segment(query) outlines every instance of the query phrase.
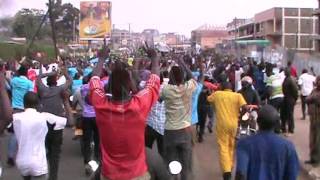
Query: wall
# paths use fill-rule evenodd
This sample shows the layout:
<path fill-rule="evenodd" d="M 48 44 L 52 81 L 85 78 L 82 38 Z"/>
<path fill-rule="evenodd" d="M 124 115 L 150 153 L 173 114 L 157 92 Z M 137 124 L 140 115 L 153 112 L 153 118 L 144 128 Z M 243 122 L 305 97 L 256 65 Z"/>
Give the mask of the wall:
<path fill-rule="evenodd" d="M 201 40 L 201 48 L 213 48 L 217 45 L 215 44 L 222 43 L 222 41 L 223 39 L 215 37 L 202 37 Z"/>

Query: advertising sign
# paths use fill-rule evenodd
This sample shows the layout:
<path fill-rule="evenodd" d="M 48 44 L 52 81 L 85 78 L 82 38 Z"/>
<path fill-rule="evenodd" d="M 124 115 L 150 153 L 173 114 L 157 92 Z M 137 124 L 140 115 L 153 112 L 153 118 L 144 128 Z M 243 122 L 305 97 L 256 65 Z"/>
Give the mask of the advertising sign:
<path fill-rule="evenodd" d="M 111 2 L 107 1 L 81 1 L 80 4 L 80 25 L 79 30 L 80 36 L 80 40 L 102 40 L 107 37 L 110 37 L 111 33 Z"/>

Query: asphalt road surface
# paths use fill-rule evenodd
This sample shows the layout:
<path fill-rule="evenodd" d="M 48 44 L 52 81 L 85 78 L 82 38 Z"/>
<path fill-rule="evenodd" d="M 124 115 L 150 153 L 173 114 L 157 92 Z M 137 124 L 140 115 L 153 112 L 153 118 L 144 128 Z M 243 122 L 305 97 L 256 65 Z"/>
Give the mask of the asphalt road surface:
<path fill-rule="evenodd" d="M 218 161 L 218 157 L 217 148 L 214 137 L 214 133 L 210 134 L 206 132 L 204 142 L 200 144 L 198 142 L 195 146 L 193 152 L 193 159 L 195 180 L 218 180 L 222 179 L 220 167 Z M 88 179 L 85 175 L 83 160 L 81 156 L 79 141 L 72 140 L 73 134 L 73 129 L 66 129 L 64 133 L 64 143 L 62 148 L 62 152 L 60 164 L 59 175 L 59 180 L 86 180 Z M 4 168 L 3 173 L 3 180 L 18 180 L 22 179 L 19 173 L 15 167 L 9 169 L 6 165 L 6 147 L 7 139 L 5 135 L 1 139 L 1 156 L 2 164 Z M 301 173 L 299 179 L 304 180 L 308 180 L 308 178 L 305 174 Z"/>

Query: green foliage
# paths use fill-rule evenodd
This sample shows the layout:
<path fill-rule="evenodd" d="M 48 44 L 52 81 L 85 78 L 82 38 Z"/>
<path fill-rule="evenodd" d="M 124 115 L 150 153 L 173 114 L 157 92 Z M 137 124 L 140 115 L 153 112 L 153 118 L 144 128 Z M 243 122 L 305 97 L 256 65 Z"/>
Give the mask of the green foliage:
<path fill-rule="evenodd" d="M 15 58 L 20 58 L 24 56 L 26 56 L 26 50 L 27 46 L 26 45 L 12 44 L 4 43 L 0 43 L 0 58 L 5 59 L 3 60 Z M 28 56 L 31 57 L 33 52 L 44 52 L 47 54 L 48 58 L 54 58 L 54 50 L 53 46 L 41 44 L 35 44 L 31 49 L 30 53 L 31 52 Z"/>
<path fill-rule="evenodd" d="M 41 10 L 35 9 L 23 9 L 16 13 L 14 23 L 13 21 L 12 29 L 16 36 L 21 37 L 26 37 L 28 41 L 29 40 L 32 38 L 40 24 L 42 19 L 45 14 L 45 12 Z M 40 39 L 41 39 L 48 34 L 44 34 L 40 33 L 41 34 L 37 37 Z"/>
<path fill-rule="evenodd" d="M 79 34 L 77 27 L 79 23 L 79 15 L 80 11 L 71 4 L 70 3 L 62 4 L 61 0 L 57 0 L 54 4 L 52 13 L 55 20 L 55 29 L 58 41 L 65 43 L 72 41 L 73 37 L 73 31 L 75 28 L 75 35 Z M 23 9 L 16 13 L 14 18 L 14 22 L 12 24 L 12 29 L 15 35 L 19 37 L 25 37 L 29 40 L 31 40 L 39 26 L 46 12 L 42 10 L 34 9 Z M 49 16 L 45 22 L 42 26 L 41 30 L 37 37 L 37 39 L 51 38 L 51 27 L 49 21 Z"/>

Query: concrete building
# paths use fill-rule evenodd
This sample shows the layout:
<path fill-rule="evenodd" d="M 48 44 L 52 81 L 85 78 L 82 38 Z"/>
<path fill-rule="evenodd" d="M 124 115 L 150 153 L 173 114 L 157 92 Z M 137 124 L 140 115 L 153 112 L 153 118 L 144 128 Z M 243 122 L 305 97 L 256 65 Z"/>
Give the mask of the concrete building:
<path fill-rule="evenodd" d="M 127 30 L 115 29 L 114 28 L 112 32 L 111 41 L 115 44 L 116 44 L 120 46 L 127 46 L 130 42 L 131 38 L 130 37 L 130 32 Z"/>
<path fill-rule="evenodd" d="M 316 17 L 313 16 L 314 9 L 310 8 L 285 8 L 275 7 L 259 13 L 255 14 L 253 18 L 240 21 L 236 23 L 235 20 L 227 25 L 227 28 L 231 39 L 241 40 L 262 39 L 268 39 L 274 44 L 280 45 L 282 47 L 290 49 L 294 49 L 300 51 L 314 51 L 318 49 L 314 38 L 318 31 L 318 27 L 317 25 L 318 21 Z"/>
<path fill-rule="evenodd" d="M 155 39 L 158 39 L 160 35 L 159 31 L 155 29 L 145 29 L 141 34 L 144 40 L 145 41 L 149 44 L 153 44 L 155 43 Z"/>
<path fill-rule="evenodd" d="M 207 49 L 205 48 L 215 48 L 216 45 L 220 43 L 222 43 L 223 40 L 228 39 L 229 35 L 227 29 L 224 27 L 220 27 L 207 25 L 204 25 L 191 32 L 191 40 L 192 44 L 198 44 L 202 47 L 201 48 Z"/>

